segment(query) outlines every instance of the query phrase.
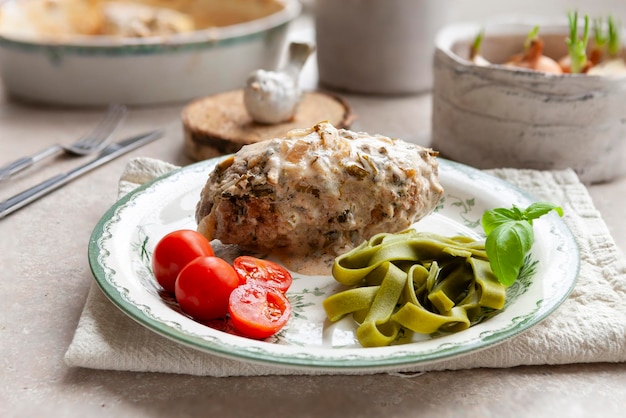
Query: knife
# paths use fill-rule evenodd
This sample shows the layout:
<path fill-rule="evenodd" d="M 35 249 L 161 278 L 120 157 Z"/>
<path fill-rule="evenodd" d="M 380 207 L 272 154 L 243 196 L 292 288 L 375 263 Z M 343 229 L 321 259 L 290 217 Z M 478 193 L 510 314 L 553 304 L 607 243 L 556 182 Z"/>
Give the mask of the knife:
<path fill-rule="evenodd" d="M 161 129 L 134 136 L 108 146 L 101 151 L 96 158 L 85 164 L 69 171 L 55 176 L 16 195 L 15 195 L 0 203 L 0 219 L 18 210 L 43 196 L 48 194 L 56 190 L 82 175 L 118 157 L 155 140 L 163 135 L 164 131 Z"/>

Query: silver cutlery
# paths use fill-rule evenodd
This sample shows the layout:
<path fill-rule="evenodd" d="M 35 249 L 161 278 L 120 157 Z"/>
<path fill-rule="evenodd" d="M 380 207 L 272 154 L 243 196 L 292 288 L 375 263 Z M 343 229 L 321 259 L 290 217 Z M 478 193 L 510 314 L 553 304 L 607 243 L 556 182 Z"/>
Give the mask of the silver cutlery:
<path fill-rule="evenodd" d="M 103 149 L 112 137 L 116 129 L 125 117 L 127 110 L 124 105 L 111 105 L 103 118 L 93 130 L 83 136 L 76 143 L 66 146 L 56 144 L 45 149 L 32 156 L 21 158 L 0 168 L 0 181 L 5 179 L 47 158 L 58 155 L 64 152 L 69 155 L 82 156 L 88 155 L 94 153 Z"/>
<path fill-rule="evenodd" d="M 100 152 L 96 158 L 87 163 L 65 173 L 60 174 L 49 179 L 1 202 L 0 203 L 0 219 L 10 214 L 55 190 L 84 174 L 122 155 L 157 139 L 163 135 L 164 130 L 156 130 L 150 132 L 141 134 L 109 145 Z"/>

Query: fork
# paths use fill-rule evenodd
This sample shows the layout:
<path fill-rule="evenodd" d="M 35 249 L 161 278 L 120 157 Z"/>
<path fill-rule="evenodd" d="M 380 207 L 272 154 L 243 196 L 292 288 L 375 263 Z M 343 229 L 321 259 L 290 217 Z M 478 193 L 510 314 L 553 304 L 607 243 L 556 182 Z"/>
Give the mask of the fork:
<path fill-rule="evenodd" d="M 110 105 L 107 112 L 103 118 L 93 130 L 83 136 L 76 142 L 70 145 L 65 146 L 60 144 L 53 145 L 39 152 L 32 156 L 21 158 L 0 168 L 0 181 L 1 181 L 47 158 L 63 153 L 76 156 L 84 156 L 98 151 L 104 148 L 127 113 L 125 105 Z"/>

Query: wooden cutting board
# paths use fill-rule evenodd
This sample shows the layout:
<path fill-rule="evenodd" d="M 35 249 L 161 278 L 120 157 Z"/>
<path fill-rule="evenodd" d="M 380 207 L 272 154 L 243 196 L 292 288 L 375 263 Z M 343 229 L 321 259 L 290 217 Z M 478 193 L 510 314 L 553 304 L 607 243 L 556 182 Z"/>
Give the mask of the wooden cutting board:
<path fill-rule="evenodd" d="M 349 128 L 354 119 L 351 109 L 347 102 L 338 96 L 316 91 L 305 92 L 295 117 L 292 121 L 278 124 L 266 125 L 254 122 L 248 114 L 243 101 L 243 90 L 239 89 L 198 99 L 185 106 L 181 115 L 184 132 L 184 151 L 187 156 L 196 161 L 236 152 L 244 145 L 283 136 L 292 129 L 309 128 L 322 121 L 327 121 L 339 128 Z"/>

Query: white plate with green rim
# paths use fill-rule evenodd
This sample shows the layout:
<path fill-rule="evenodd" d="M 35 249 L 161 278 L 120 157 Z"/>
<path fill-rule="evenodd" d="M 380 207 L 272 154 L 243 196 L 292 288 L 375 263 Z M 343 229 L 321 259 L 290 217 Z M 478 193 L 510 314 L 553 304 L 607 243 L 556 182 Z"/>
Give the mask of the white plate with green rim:
<path fill-rule="evenodd" d="M 383 370 L 398 370 L 408 366 L 446 360 L 498 344 L 535 326 L 553 312 L 570 294 L 577 279 L 580 259 L 577 244 L 568 227 L 555 212 L 534 221 L 535 241 L 523 275 L 507 291 L 507 303 L 499 313 L 461 332 L 450 334 L 414 336 L 410 342 L 385 347 L 363 348 L 356 342 L 356 325 L 349 317 L 333 324 L 327 320 L 321 304 L 326 297 L 341 288 L 331 276 L 305 276 L 295 273 L 293 284 L 288 293 L 293 309 L 292 317 L 286 327 L 274 337 L 261 341 L 245 338 L 201 324 L 181 313 L 172 300 L 162 296 L 150 270 L 150 258 L 155 245 L 166 233 L 183 228 L 195 229 L 194 210 L 208 175 L 219 159 L 213 159 L 182 168 L 142 186 L 124 197 L 107 212 L 96 226 L 89 244 L 89 261 L 97 283 L 112 302 L 131 318 L 156 333 L 182 344 L 216 355 L 239 360 L 277 366 L 351 372 L 370 369 Z M 536 199 L 506 182 L 467 166 L 440 159 L 440 180 L 445 189 L 445 194 L 434 212 L 415 225 L 416 229 L 450 235 L 483 236 L 480 219 L 484 211 L 496 207 L 527 206 Z"/>

